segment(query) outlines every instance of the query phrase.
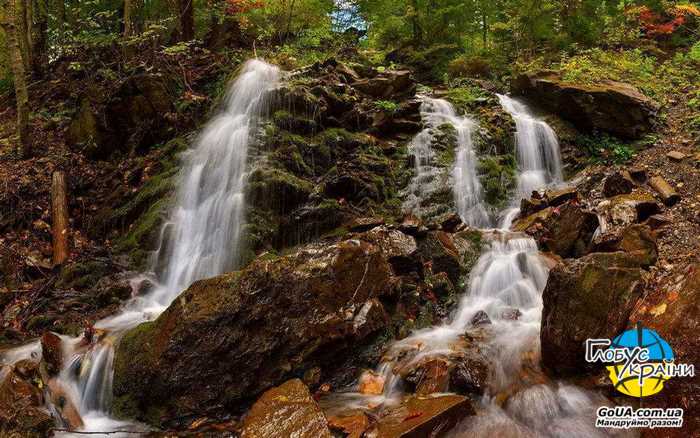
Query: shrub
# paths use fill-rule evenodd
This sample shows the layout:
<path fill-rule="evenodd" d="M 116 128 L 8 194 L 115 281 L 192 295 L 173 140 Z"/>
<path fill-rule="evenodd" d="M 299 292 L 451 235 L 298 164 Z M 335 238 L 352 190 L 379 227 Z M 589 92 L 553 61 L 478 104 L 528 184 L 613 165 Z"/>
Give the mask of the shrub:
<path fill-rule="evenodd" d="M 492 70 L 490 62 L 480 56 L 474 56 L 462 55 L 449 62 L 448 66 L 448 73 L 452 78 L 465 77 L 489 78 L 492 74 Z"/>

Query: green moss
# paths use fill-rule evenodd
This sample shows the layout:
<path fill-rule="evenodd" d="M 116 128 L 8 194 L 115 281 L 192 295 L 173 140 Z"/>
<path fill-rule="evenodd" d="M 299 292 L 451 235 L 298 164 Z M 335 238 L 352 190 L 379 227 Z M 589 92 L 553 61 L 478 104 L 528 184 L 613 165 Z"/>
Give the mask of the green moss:
<path fill-rule="evenodd" d="M 251 206 L 265 208 L 281 214 L 290 212 L 307 200 L 313 189 L 313 185 L 309 182 L 281 169 L 262 167 L 252 171 L 247 188 Z"/>
<path fill-rule="evenodd" d="M 133 223 L 126 235 L 116 241 L 115 250 L 118 252 L 126 252 L 130 253 L 131 261 L 137 267 L 144 267 L 148 256 L 148 248 L 153 248 L 157 234 L 161 227 L 167 213 L 170 203 L 169 197 L 157 201 L 143 214 Z"/>
<path fill-rule="evenodd" d="M 499 209 L 503 208 L 510 198 L 510 192 L 515 188 L 516 184 L 515 178 L 516 174 L 517 163 L 513 155 L 503 155 L 501 156 L 486 156 L 479 159 L 477 168 L 484 191 L 485 199 L 487 203 Z"/>
<path fill-rule="evenodd" d="M 63 267 L 56 282 L 56 287 L 60 289 L 76 289 L 80 290 L 94 286 L 100 278 L 108 274 L 110 268 L 103 262 L 94 260 L 92 261 L 68 264 Z"/>

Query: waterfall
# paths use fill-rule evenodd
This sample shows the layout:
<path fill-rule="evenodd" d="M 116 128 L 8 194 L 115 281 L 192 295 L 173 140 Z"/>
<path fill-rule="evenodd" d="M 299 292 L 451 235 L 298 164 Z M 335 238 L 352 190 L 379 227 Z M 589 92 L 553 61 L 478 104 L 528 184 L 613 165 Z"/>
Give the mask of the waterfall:
<path fill-rule="evenodd" d="M 407 190 L 408 194 L 404 207 L 407 211 L 421 211 L 420 204 L 429 198 L 435 191 L 441 189 L 439 177 L 441 169 L 435 164 L 436 154 L 432 146 L 435 141 L 435 130 L 447 123 L 455 130 L 457 143 L 455 165 L 452 172 L 455 202 L 457 207 L 457 211 L 464 221 L 471 226 L 482 227 L 490 225 L 490 219 L 483 202 L 483 190 L 475 170 L 476 157 L 473 149 L 472 134 L 477 125 L 475 121 L 466 116 L 458 116 L 453 106 L 447 100 L 423 97 L 420 111 L 425 129 L 415 136 L 409 146 L 409 151 L 415 158 L 415 174 Z"/>
<path fill-rule="evenodd" d="M 562 430 L 572 430 L 575 436 L 600 436 L 589 417 L 600 398 L 569 385 L 558 386 L 543 384 L 519 387 L 524 367 L 539 380 L 547 380 L 539 368 L 539 334 L 541 322 L 542 302 L 541 294 L 547 282 L 548 266 L 532 237 L 509 231 L 511 219 L 518 214 L 520 199 L 535 190 L 562 181 L 558 138 L 545 122 L 534 117 L 524 104 L 506 96 L 498 95 L 505 110 L 512 114 L 516 124 L 515 140 L 518 162 L 518 189 L 502 216 L 500 228 L 483 230 L 485 246 L 479 259 L 471 272 L 467 292 L 463 295 L 451 320 L 437 326 L 417 331 L 408 337 L 392 344 L 374 373 L 384 381 L 383 395 L 367 396 L 354 392 L 344 393 L 326 403 L 329 409 L 335 410 L 340 402 L 344 408 L 363 408 L 380 404 L 389 405 L 399 402 L 402 392 L 400 374 L 428 358 L 447 358 L 459 352 L 459 337 L 473 329 L 472 318 L 479 312 L 485 312 L 490 322 L 481 349 L 486 353 L 490 368 L 489 387 L 483 398 L 477 418 L 470 418 L 449 434 L 454 437 L 503 435 L 508 436 L 556 436 Z M 454 192 L 458 212 L 468 224 L 484 228 L 491 225 L 480 198 L 480 187 L 474 167 L 475 157 L 471 147 L 470 128 L 474 123 L 456 117 L 446 101 L 430 100 L 423 113 L 426 124 L 430 127 L 448 120 L 460 132 L 459 147 L 454 172 Z M 431 154 L 421 132 L 413 142 L 412 148 L 423 152 L 422 157 Z M 495 402 L 497 394 L 511 394 L 505 410 Z"/>
<path fill-rule="evenodd" d="M 268 91 L 277 85 L 281 74 L 278 68 L 258 60 L 251 60 L 244 65 L 238 77 L 230 86 L 223 102 L 221 111 L 208 122 L 192 147 L 184 154 L 175 203 L 161 234 L 161 243 L 153 258 L 153 273 L 150 277 L 156 286 L 144 296 L 136 296 L 125 305 L 121 312 L 94 324 L 103 337 L 93 346 L 78 339 L 63 338 L 64 370 L 48 385 L 75 409 L 83 423 L 82 432 L 106 431 L 146 427 L 109 418 L 112 390 L 114 346 L 125 331 L 145 321 L 155 319 L 185 289 L 196 280 L 217 275 L 236 267 L 239 255 L 239 243 L 244 217 L 244 198 L 248 146 L 259 119 L 266 112 Z"/>

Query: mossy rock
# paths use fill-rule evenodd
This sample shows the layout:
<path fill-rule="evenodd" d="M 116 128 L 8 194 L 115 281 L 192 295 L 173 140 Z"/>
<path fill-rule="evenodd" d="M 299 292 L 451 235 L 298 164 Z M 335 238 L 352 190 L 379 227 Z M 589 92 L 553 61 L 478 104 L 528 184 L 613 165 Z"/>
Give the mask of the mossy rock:
<path fill-rule="evenodd" d="M 83 290 L 95 286 L 99 279 L 111 273 L 110 266 L 104 262 L 97 260 L 91 260 L 91 261 L 71 263 L 62 267 L 55 285 L 58 289 L 72 289 Z"/>
<path fill-rule="evenodd" d="M 306 201 L 313 190 L 313 185 L 309 182 L 281 169 L 261 167 L 252 172 L 248 183 L 247 192 L 251 205 L 257 207 L 265 208 L 281 214 L 285 214 L 291 212 Z"/>
<path fill-rule="evenodd" d="M 277 110 L 272 116 L 273 123 L 279 128 L 297 134 L 308 135 L 314 133 L 318 128 L 318 124 L 312 119 L 303 116 L 292 114 L 291 112 L 284 110 Z"/>
<path fill-rule="evenodd" d="M 480 157 L 477 168 L 484 192 L 485 201 L 490 205 L 499 209 L 503 208 L 509 200 L 511 192 L 516 186 L 516 177 L 517 163 L 514 155 L 502 155 L 500 156 L 488 156 Z"/>

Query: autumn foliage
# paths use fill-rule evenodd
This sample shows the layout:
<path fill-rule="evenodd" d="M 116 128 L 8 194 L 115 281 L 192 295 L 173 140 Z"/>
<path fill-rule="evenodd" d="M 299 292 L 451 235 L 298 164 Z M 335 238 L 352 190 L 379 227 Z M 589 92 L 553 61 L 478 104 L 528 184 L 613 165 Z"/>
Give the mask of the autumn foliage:
<path fill-rule="evenodd" d="M 638 20 L 645 35 L 653 38 L 667 36 L 674 33 L 690 19 L 696 17 L 700 17 L 700 10 L 697 6 L 686 4 L 688 5 L 675 5 L 662 12 L 656 12 L 646 6 L 642 6 L 630 11 Z"/>

